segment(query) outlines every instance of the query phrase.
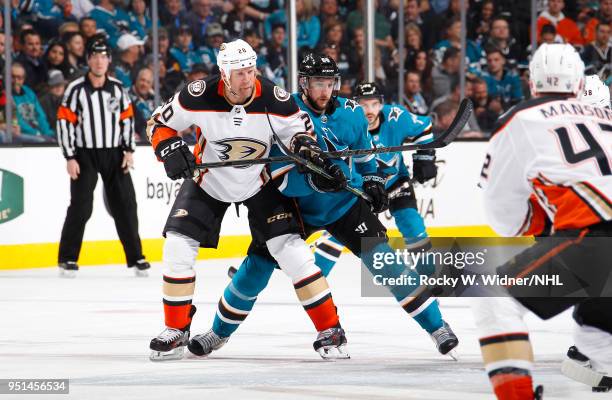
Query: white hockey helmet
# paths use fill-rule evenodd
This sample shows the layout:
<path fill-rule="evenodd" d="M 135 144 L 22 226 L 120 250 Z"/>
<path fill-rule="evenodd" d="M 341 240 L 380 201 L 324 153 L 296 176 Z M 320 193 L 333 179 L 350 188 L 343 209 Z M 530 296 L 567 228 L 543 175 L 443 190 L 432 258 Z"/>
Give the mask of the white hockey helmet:
<path fill-rule="evenodd" d="M 217 64 L 220 70 L 224 72 L 225 76 L 229 79 L 232 70 L 244 68 L 256 65 L 257 55 L 250 45 L 242 39 L 238 39 L 228 43 L 224 43 L 220 46 L 220 50 L 217 59 Z"/>
<path fill-rule="evenodd" d="M 585 82 L 584 89 L 580 98 L 583 101 L 589 104 L 594 106 L 605 107 L 610 108 L 610 91 L 608 86 L 602 81 L 598 75 L 590 75 L 585 77 Z"/>
<path fill-rule="evenodd" d="M 531 92 L 533 96 L 543 93 L 571 93 L 575 95 L 579 95 L 584 85 L 584 64 L 576 50 L 570 44 L 549 44 L 543 43 L 536 51 L 529 65 L 530 78 L 529 80 Z"/>

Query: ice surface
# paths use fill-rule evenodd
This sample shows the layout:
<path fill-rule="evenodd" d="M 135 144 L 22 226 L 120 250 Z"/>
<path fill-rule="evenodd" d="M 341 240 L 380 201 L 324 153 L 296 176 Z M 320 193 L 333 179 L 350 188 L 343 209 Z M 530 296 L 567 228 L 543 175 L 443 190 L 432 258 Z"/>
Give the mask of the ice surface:
<path fill-rule="evenodd" d="M 123 266 L 82 267 L 75 280 L 60 279 L 56 268 L 0 272 L 0 378 L 70 378 L 70 394 L 53 398 L 90 399 L 282 399 L 492 399 L 490 385 L 482 367 L 473 318 L 466 299 L 441 299 L 442 313 L 459 337 L 459 363 L 438 354 L 430 338 L 400 308 L 392 298 L 361 298 L 358 260 L 350 255 L 343 255 L 329 280 L 349 342 L 348 349 L 353 359 L 331 362 L 321 360 L 311 347 L 316 335 L 287 278 L 278 270 L 252 312 L 226 346 L 207 359 L 153 363 L 148 360 L 148 342 L 163 329 L 161 294 L 161 264 L 154 264 L 149 278 L 137 278 Z M 602 399 L 607 394 L 593 394 L 588 387 L 569 380 L 560 374 L 560 364 L 570 344 L 573 322 L 569 313 L 565 313 L 545 323 L 534 317 L 528 318 L 536 358 L 535 381 L 545 386 L 545 399 Z M 219 297 L 228 281 L 226 273 L 228 265 L 237 265 L 241 260 L 212 260 L 198 263 L 195 304 L 199 307 L 192 326 L 193 333 L 201 333 L 211 326 Z M 14 398 L 51 398 L 47 395 L 14 396 Z M 9 399 L 11 395 L 0 395 L 0 400 Z"/>

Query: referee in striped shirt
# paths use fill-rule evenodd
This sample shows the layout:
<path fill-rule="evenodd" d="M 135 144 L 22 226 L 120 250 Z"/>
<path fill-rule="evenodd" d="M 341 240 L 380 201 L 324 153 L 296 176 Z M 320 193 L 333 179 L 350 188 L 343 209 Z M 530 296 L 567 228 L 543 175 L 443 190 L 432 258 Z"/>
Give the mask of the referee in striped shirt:
<path fill-rule="evenodd" d="M 144 258 L 138 230 L 137 208 L 134 188 L 129 172 L 134 163 L 132 154 L 135 149 L 133 108 L 129 96 L 119 80 L 107 76 L 111 59 L 109 46 L 103 38 L 95 37 L 88 43 L 86 55 L 89 69 L 86 75 L 71 82 L 66 89 L 62 103 L 58 110 L 56 129 L 60 146 L 67 161 L 67 170 L 71 180 L 71 200 L 61 234 L 58 262 L 63 277 L 74 277 L 78 268 L 77 263 L 82 243 L 85 226 L 92 213 L 93 193 L 100 173 L 103 182 L 111 213 L 114 219 L 118 235 L 125 251 L 128 267 L 133 267 L 137 276 L 147 276 L 150 265 Z"/>

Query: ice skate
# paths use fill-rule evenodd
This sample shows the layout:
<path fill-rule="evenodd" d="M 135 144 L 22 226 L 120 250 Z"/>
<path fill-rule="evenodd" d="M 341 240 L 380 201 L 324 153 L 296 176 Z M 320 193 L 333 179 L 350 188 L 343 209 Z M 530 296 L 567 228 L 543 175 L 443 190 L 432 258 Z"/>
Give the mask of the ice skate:
<path fill-rule="evenodd" d="M 443 326 L 437 330 L 431 333 L 431 337 L 435 344 L 439 352 L 443 355 L 449 355 L 453 360 L 458 361 L 458 357 L 457 353 L 454 349 L 459 343 L 458 339 L 448 324 L 443 320 Z"/>
<path fill-rule="evenodd" d="M 60 273 L 60 277 L 65 278 L 75 278 L 76 276 L 76 272 L 78 271 L 79 267 L 77 263 L 73 261 L 69 261 L 65 262 L 59 263 Z"/>
<path fill-rule="evenodd" d="M 150 361 L 161 361 L 178 360 L 183 358 L 185 348 L 189 342 L 190 330 L 190 324 L 183 329 L 179 329 L 167 327 L 156 337 L 151 340 L 150 345 L 151 352 L 150 357 Z M 190 313 L 190 320 L 196 312 L 196 307 L 192 305 Z"/>
<path fill-rule="evenodd" d="M 336 326 L 319 332 L 317 338 L 313 344 L 314 349 L 316 350 L 323 359 L 346 359 L 351 358 L 346 349 L 347 341 L 344 330 L 338 325 Z"/>
<path fill-rule="evenodd" d="M 214 333 L 212 329 L 207 332 L 203 334 L 196 335 L 189 341 L 188 348 L 190 352 L 196 356 L 203 357 L 208 355 L 214 351 L 220 349 L 229 339 L 229 337 L 221 337 Z"/>
<path fill-rule="evenodd" d="M 612 388 L 612 376 L 594 369 L 590 359 L 579 351 L 576 346 L 572 346 L 568 349 L 567 358 L 562 362 L 561 372 L 566 376 L 574 380 L 585 384 L 591 386 L 593 392 L 609 392 Z"/>
<path fill-rule="evenodd" d="M 148 263 L 145 259 L 141 259 L 136 262 L 136 263 L 129 266 L 128 268 L 134 268 L 134 270 L 136 277 L 147 277 L 149 276 L 148 271 L 151 267 L 149 261 Z"/>

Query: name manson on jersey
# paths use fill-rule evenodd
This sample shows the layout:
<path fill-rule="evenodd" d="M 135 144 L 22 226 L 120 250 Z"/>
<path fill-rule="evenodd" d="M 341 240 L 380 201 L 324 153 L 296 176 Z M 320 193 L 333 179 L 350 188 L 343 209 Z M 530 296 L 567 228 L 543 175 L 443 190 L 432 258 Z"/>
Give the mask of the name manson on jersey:
<path fill-rule="evenodd" d="M 612 121 L 612 110 L 590 106 L 592 105 L 569 103 L 559 103 L 557 104 L 551 104 L 539 109 L 543 117 L 546 118 L 556 117 L 561 115 L 584 116 L 592 116 L 609 121 Z"/>

